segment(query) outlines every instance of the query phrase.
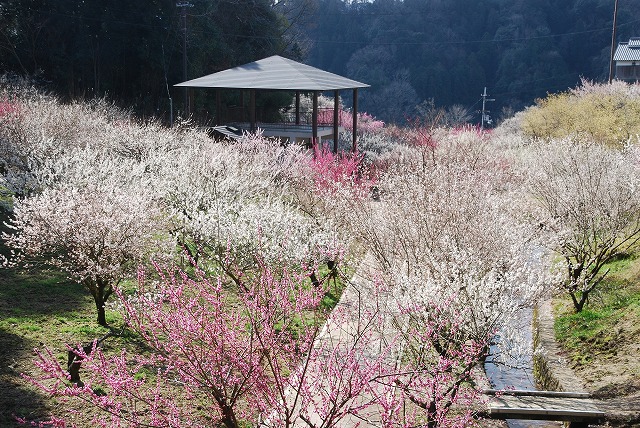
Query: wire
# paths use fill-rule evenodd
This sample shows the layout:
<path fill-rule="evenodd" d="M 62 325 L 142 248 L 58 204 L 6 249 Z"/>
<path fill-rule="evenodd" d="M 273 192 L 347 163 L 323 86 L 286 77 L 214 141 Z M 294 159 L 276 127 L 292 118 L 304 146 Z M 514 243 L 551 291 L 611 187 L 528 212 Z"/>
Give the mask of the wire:
<path fill-rule="evenodd" d="M 454 40 L 389 42 L 379 41 L 336 41 L 324 39 L 309 39 L 315 43 L 320 44 L 357 45 L 362 44 L 378 46 L 418 46 L 441 45 L 459 45 L 472 44 L 513 42 L 533 40 L 541 40 L 559 37 L 589 34 L 607 31 L 611 31 L 610 26 L 596 29 L 544 35 L 495 39 L 485 40 L 480 39 L 474 40 Z M 168 29 L 167 25 L 159 25 L 128 21 L 97 18 L 79 14 L 71 14 L 59 12 L 46 11 L 37 9 L 30 9 L 39 14 L 60 16 L 75 19 L 134 26 L 152 28 Z M 233 37 L 245 39 L 264 40 L 278 40 L 278 36 L 261 36 L 224 32 L 220 32 L 219 36 Z M 618 28 L 631 25 L 640 22 L 640 19 L 635 19 L 618 25 Z M 204 30 L 191 29 L 190 34 L 209 34 Z M 195 18 L 207 16 L 205 15 L 186 14 L 190 17 Z"/>

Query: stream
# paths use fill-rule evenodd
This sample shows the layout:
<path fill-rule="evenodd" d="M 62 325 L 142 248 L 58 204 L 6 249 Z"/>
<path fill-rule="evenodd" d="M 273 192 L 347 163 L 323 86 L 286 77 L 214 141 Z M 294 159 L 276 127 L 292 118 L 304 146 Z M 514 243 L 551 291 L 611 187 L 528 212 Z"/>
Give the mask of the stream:
<path fill-rule="evenodd" d="M 493 388 L 498 389 L 503 389 L 508 388 L 524 390 L 537 390 L 533 373 L 533 360 L 532 355 L 527 355 L 523 368 L 513 368 L 502 365 L 497 365 L 492 362 L 492 358 L 490 356 L 485 363 L 485 371 L 490 382 Z M 510 428 L 520 428 L 535 427 L 554 428 L 563 427 L 562 423 L 558 422 L 525 420 L 519 420 L 511 419 L 506 421 Z M 527 321 L 526 325 L 531 326 L 526 330 L 526 339 L 531 343 L 533 339 L 531 329 L 533 313 L 531 309 L 523 310 L 522 318 Z"/>

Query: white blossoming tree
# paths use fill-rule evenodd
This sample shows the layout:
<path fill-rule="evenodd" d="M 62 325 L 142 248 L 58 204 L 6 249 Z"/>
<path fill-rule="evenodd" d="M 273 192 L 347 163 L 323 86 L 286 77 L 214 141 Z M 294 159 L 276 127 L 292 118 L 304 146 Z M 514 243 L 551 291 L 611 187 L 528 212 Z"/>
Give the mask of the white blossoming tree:
<path fill-rule="evenodd" d="M 8 225 L 13 231 L 2 236 L 13 252 L 10 264 L 39 261 L 62 269 L 71 279 L 80 283 L 93 295 L 98 313 L 98 324 L 106 325 L 104 305 L 111 294 L 114 285 L 135 273 L 138 266 L 153 253 L 165 253 L 170 250 L 161 244 L 164 229 L 162 211 L 148 185 L 144 166 L 134 161 L 115 157 L 104 152 L 87 149 L 73 151 L 68 155 L 48 160 L 34 176 L 43 183 L 44 191 L 15 200 L 12 217 Z"/>
<path fill-rule="evenodd" d="M 539 226 L 545 238 L 545 246 L 562 257 L 564 269 L 563 289 L 570 295 L 576 312 L 581 312 L 590 295 L 607 274 L 606 264 L 630 250 L 640 239 L 640 170 L 635 148 L 621 149 L 613 148 L 589 142 L 567 138 L 548 142 L 537 141 L 531 145 L 529 155 L 525 158 L 529 179 L 529 188 L 532 197 L 531 216 L 533 222 Z"/>
<path fill-rule="evenodd" d="M 521 308 L 532 306 L 552 281 L 548 272 L 550 263 L 533 240 L 530 225 L 516 220 L 517 189 L 521 183 L 508 158 L 497 156 L 487 135 L 471 130 L 435 134 L 424 143 L 398 152 L 398 158 L 380 178 L 377 184 L 380 196 L 380 202 L 365 202 L 355 207 L 352 201 L 345 201 L 345 210 L 359 215 L 344 218 L 352 220 L 351 229 L 375 256 L 387 281 L 397 284 L 395 290 L 399 299 L 426 307 L 430 305 L 442 306 L 451 319 L 461 316 L 465 318 L 458 332 L 481 343 L 484 338 L 500 333 L 505 348 L 515 349 L 513 343 L 518 343 Z M 425 312 L 410 315 L 418 323 L 428 319 L 432 314 Z M 450 338 L 445 336 L 442 343 L 433 344 L 444 351 Z"/>
<path fill-rule="evenodd" d="M 330 224 L 323 224 L 302 212 L 291 197 L 291 179 L 299 168 L 298 164 L 306 162 L 308 156 L 294 146 L 282 147 L 276 142 L 257 135 L 246 135 L 242 141 L 233 144 L 213 142 L 188 146 L 160 166 L 156 185 L 166 206 L 179 242 L 186 247 L 201 267 L 206 268 L 208 263 L 212 263 L 218 268 L 222 268 L 237 285 L 241 285 L 241 279 L 229 268 L 249 270 L 256 265 L 255 256 L 259 251 L 265 262 L 289 266 L 304 263 L 313 266 L 327 258 L 337 239 Z"/>

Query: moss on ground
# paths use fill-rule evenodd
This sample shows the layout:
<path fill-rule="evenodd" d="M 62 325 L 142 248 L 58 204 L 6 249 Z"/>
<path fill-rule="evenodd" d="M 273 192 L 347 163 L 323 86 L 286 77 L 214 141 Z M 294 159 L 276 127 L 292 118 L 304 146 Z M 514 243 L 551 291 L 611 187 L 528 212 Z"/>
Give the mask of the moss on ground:
<path fill-rule="evenodd" d="M 611 393 L 619 395 L 633 392 L 640 384 L 640 258 L 637 254 L 620 258 L 607 266 L 610 270 L 609 275 L 593 294 L 584 310 L 579 313 L 574 313 L 573 306 L 568 298 L 558 298 L 554 303 L 556 339 L 567 352 L 568 359 L 576 371 L 585 381 L 589 389 L 597 395 L 605 396 Z"/>

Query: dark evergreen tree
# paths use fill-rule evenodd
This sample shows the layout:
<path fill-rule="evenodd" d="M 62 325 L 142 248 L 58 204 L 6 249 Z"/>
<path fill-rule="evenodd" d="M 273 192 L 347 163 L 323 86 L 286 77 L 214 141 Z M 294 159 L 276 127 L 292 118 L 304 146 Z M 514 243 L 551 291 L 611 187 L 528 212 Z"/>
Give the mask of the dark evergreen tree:
<path fill-rule="evenodd" d="M 143 114 L 158 114 L 169 108 L 167 88 L 183 80 L 184 22 L 181 8 L 172 0 L 144 0 L 126 3 L 113 0 L 88 0 L 80 2 L 67 0 L 4 0 L 0 6 L 0 72 L 13 72 L 25 75 L 38 75 L 53 90 L 66 99 L 106 96 Z M 188 79 L 286 51 L 283 35 L 287 21 L 270 0 L 194 0 L 185 8 Z M 179 110 L 184 108 L 179 91 L 170 89 Z"/>

